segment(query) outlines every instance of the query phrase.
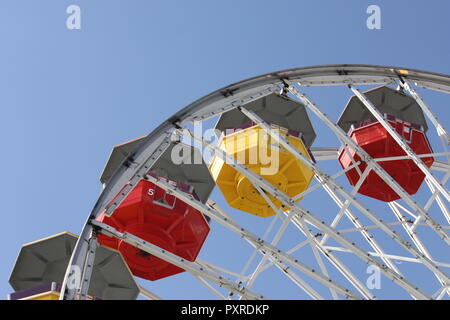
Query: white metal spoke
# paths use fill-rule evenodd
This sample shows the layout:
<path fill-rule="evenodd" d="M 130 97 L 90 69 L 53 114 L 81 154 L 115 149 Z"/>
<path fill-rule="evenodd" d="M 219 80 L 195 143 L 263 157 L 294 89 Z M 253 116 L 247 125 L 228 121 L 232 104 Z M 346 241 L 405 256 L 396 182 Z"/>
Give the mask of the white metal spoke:
<path fill-rule="evenodd" d="M 235 272 L 234 272 L 223 267 L 218 266 L 209 262 L 204 261 L 203 259 L 197 258 L 195 261 L 199 264 L 200 264 L 207 268 L 216 272 L 222 272 L 235 277 L 239 277 L 240 275 L 239 273 Z"/>
<path fill-rule="evenodd" d="M 431 184 L 428 178 L 425 178 L 425 181 L 432 193 L 432 198 L 434 198 L 442 212 L 448 223 L 450 224 L 450 214 L 448 209 L 446 205 L 442 199 L 441 198 L 438 192 L 432 183 Z"/>
<path fill-rule="evenodd" d="M 331 224 L 331 227 L 335 228 L 345 213 L 353 223 L 357 227 L 361 227 L 354 215 L 347 209 L 351 203 L 348 199 L 343 203 L 334 191 L 326 183 L 328 182 L 320 176 L 316 176 L 316 180 L 317 179 L 324 184 L 324 188 L 330 196 L 336 203 L 340 209 Z M 370 167 L 366 167 L 364 173 L 360 173 L 360 177 L 358 181 L 350 193 L 354 197 L 360 188 L 362 184 L 370 172 L 371 171 Z M 321 241 L 323 245 L 328 239 L 329 235 L 325 235 Z"/>
<path fill-rule="evenodd" d="M 141 286 L 137 286 L 139 287 L 140 294 L 148 299 L 153 300 L 163 300 L 162 298 L 145 288 Z"/>
<path fill-rule="evenodd" d="M 293 219 L 294 224 L 303 232 L 305 233 L 310 241 L 310 243 L 317 258 L 318 255 L 317 250 L 319 250 L 335 267 L 366 299 L 375 299 L 375 296 L 359 281 L 357 277 L 353 275 L 351 271 L 346 268 L 343 263 L 323 246 L 312 234 L 310 229 L 308 229 L 304 220 L 301 216 L 296 215 Z M 318 261 L 322 261 L 319 257 Z"/>
<path fill-rule="evenodd" d="M 419 259 L 415 258 L 408 257 L 396 255 L 388 254 L 385 253 L 384 255 L 376 253 L 377 252 L 369 252 L 371 255 L 380 257 L 383 256 L 390 259 L 395 260 L 408 262 L 422 264 L 422 263 Z M 341 252 L 352 253 L 351 251 L 346 248 L 333 246 L 326 246 L 324 247 L 328 250 Z M 433 263 L 440 267 L 449 268 L 450 268 L 450 263 L 446 263 L 438 261 L 433 261 Z"/>
<path fill-rule="evenodd" d="M 345 213 L 356 228 L 361 233 L 364 238 L 375 251 L 380 254 L 384 254 L 382 249 L 373 236 L 369 234 L 368 229 L 363 226 L 359 220 L 348 208 L 349 201 L 348 200 L 344 203 L 340 200 L 338 196 L 330 187 L 326 186 L 325 189 L 329 193 L 330 197 L 334 200 L 341 209 L 340 211 L 333 221 L 335 224 L 333 227 L 337 226 L 338 220 L 341 215 L 345 212 Z M 386 265 L 396 272 L 401 275 L 400 270 L 388 259 L 383 256 L 380 256 Z M 327 235 L 325 235 L 320 244 L 325 244 Z M 369 167 L 367 167 L 364 173 L 368 172 Z M 361 178 L 365 179 L 364 174 Z"/>
<path fill-rule="evenodd" d="M 402 226 L 419 251 L 425 255 L 428 259 L 433 260 L 432 256 L 426 248 L 422 241 L 419 238 L 419 237 L 408 224 L 402 224 Z M 405 222 L 405 218 L 404 217 L 396 206 L 394 201 L 390 203 L 388 203 L 388 205 L 391 209 L 399 221 Z M 446 279 L 442 279 L 440 275 L 435 273 L 435 275 L 441 284 L 442 286 L 446 286 Z"/>
<path fill-rule="evenodd" d="M 437 160 L 436 159 L 431 167 L 431 169 L 437 171 L 444 172 L 446 173 L 450 171 L 450 165 L 449 163 Z"/>
<path fill-rule="evenodd" d="M 347 215 L 350 220 L 355 226 L 363 236 L 372 248 L 378 253 L 382 254 L 384 253 L 380 246 L 376 241 L 361 224 L 358 219 L 348 208 L 350 204 L 350 200 L 346 200 L 344 204 L 336 193 L 329 186 L 325 184 L 324 187 L 327 192 L 340 208 L 340 210 L 332 222 L 331 227 L 336 227 L 344 213 Z M 351 192 L 351 195 L 354 196 L 361 186 L 363 182 L 371 171 L 370 167 L 366 167 L 365 171 L 362 173 L 360 173 L 360 178 Z M 382 256 L 382 260 L 393 270 L 399 274 L 401 274 L 400 270 L 388 259 Z M 330 235 L 325 234 L 319 244 L 324 245 Z M 326 182 L 321 177 L 315 176 L 320 181 Z"/>
<path fill-rule="evenodd" d="M 226 218 L 231 221 L 233 220 L 219 205 L 210 199 L 207 202 L 208 206 L 215 210 L 225 218 Z"/>
<path fill-rule="evenodd" d="M 339 155 L 339 148 L 311 148 L 311 152 L 313 155 L 316 161 L 337 160 Z M 446 172 L 450 171 L 450 164 L 446 162 L 435 159 L 430 169 L 435 171 Z M 392 161 L 398 160 L 411 159 L 411 157 L 407 155 L 403 156 L 388 157 L 378 158 L 373 158 L 373 160 L 377 162 Z M 431 157 L 450 156 L 450 152 L 435 152 L 437 153 L 423 154 L 417 155 L 417 157 L 422 158 Z M 353 165 L 348 168 L 353 169 Z M 358 166 L 361 163 L 357 163 Z"/>
<path fill-rule="evenodd" d="M 216 275 L 217 277 L 222 276 L 223 273 L 227 273 L 225 272 L 220 270 L 219 268 L 215 268 L 210 265 L 212 264 L 206 263 L 205 264 L 202 260 L 196 259 L 194 263 L 196 265 L 202 269 L 203 270 L 209 271 L 211 273 Z"/>
<path fill-rule="evenodd" d="M 371 229 L 377 229 L 381 228 L 377 225 L 366 225 L 359 228 L 339 229 L 338 231 L 341 233 L 345 233 L 358 232 L 362 229 L 370 230 Z M 414 222 L 411 220 L 406 220 L 404 221 L 398 221 L 386 223 L 387 225 L 392 226 L 398 226 L 403 224 L 412 223 Z M 417 223 L 417 226 L 422 226 L 429 227 L 429 225 L 424 223 Z M 443 226 L 443 230 L 444 229 L 450 230 L 450 226 Z"/>
<path fill-rule="evenodd" d="M 304 247 L 310 243 L 309 239 L 306 239 L 287 251 L 286 253 L 290 255 L 291 254 L 299 250 Z M 262 272 L 274 265 L 274 263 L 270 261 L 269 261 L 262 267 L 261 272 Z M 246 277 L 243 279 L 248 279 L 250 276 L 250 275 Z"/>
<path fill-rule="evenodd" d="M 287 214 L 285 213 L 286 217 L 278 231 L 274 237 L 271 243 L 272 245 L 276 246 L 284 232 L 285 232 L 290 222 L 294 216 L 294 212 L 290 212 Z M 254 282 L 263 269 L 262 269 L 265 263 L 268 258 L 266 253 L 263 257 L 250 277 L 247 281 L 247 287 L 251 288 Z M 279 215 L 281 218 L 281 210 L 279 210 L 265 193 L 258 185 L 254 185 L 259 193 L 277 214 L 277 218 Z M 313 247 L 314 254 L 321 270 L 324 275 L 329 278 L 329 275 L 321 259 L 317 254 L 316 248 Z M 338 299 L 337 294 L 335 290 L 330 287 L 331 295 L 332 293 L 333 298 Z M 298 279 L 294 277 L 290 278 L 296 283 L 298 282 Z M 307 287 L 302 287 L 306 292 Z"/>
<path fill-rule="evenodd" d="M 241 275 L 237 278 L 240 279 L 239 284 L 245 281 L 249 281 L 252 278 L 256 279 L 256 277 L 265 270 L 271 265 L 275 265 L 284 273 L 285 273 L 288 278 L 301 289 L 309 296 L 313 299 L 318 300 L 323 300 L 323 297 L 319 294 L 308 284 L 297 275 L 285 264 L 280 261 L 272 261 L 261 267 L 258 271 L 256 276 L 255 275 L 256 269 L 251 275 L 244 277 Z M 264 253 L 263 255 L 264 259 L 268 253 Z M 249 288 L 248 284 L 246 287 Z M 323 275 L 327 276 L 326 274 Z"/>
<path fill-rule="evenodd" d="M 317 294 L 313 289 L 297 276 L 285 271 L 289 278 L 298 286 L 302 289 L 311 297 L 315 299 L 321 299 L 320 295 Z M 255 259 L 256 255 L 259 250 L 255 248 L 240 274 L 234 274 L 237 278 L 237 283 L 241 283 L 244 281 L 248 281 L 249 277 L 244 277 L 245 272 L 247 271 L 251 263 Z M 211 207 L 211 208 L 216 210 L 230 221 L 236 224 L 238 224 L 229 216 L 215 203 L 209 200 L 208 203 Z M 276 216 L 272 221 L 270 225 L 267 229 L 262 239 L 266 239 L 268 235 L 271 231 L 278 216 Z M 289 268 L 285 265 L 279 262 L 279 266 L 281 270 L 286 270 Z M 230 272 L 225 270 L 228 274 Z M 217 268 L 220 270 L 220 268 L 216 267 Z"/>
<path fill-rule="evenodd" d="M 309 240 L 311 248 L 313 252 L 315 259 L 317 262 L 323 274 L 329 277 L 329 275 L 328 271 L 323 262 L 323 260 L 318 251 L 316 242 L 313 240 L 316 240 L 314 236 L 312 234 L 311 230 L 307 228 L 306 224 L 302 221 L 299 221 L 299 223 L 295 225 L 306 235 Z M 337 300 L 339 298 L 334 290 L 330 288 L 331 296 L 332 294 L 333 299 Z"/>
<path fill-rule="evenodd" d="M 284 232 L 285 232 L 292 217 L 292 214 L 285 219 L 271 242 L 271 245 L 276 246 L 281 238 Z M 268 259 L 267 252 L 262 258 L 253 273 L 250 277 L 247 282 L 247 288 L 251 288 L 254 282 L 259 274 L 261 268 L 267 259 Z M 259 186 L 255 186 L 259 193 L 272 208 L 277 213 L 276 217 L 281 217 L 281 210 L 277 209 L 273 203 L 261 189 Z M 324 275 L 328 277 L 328 275 L 324 273 Z M 272 220 L 275 221 L 275 219 Z"/>
<path fill-rule="evenodd" d="M 163 180 L 148 175 L 147 179 L 175 196 L 193 207 L 228 229 L 242 237 L 252 245 L 260 250 L 264 254 L 269 252 L 269 258 L 278 268 L 283 261 L 287 263 L 325 285 L 333 287 L 338 292 L 344 296 L 353 299 L 359 299 L 359 297 L 347 289 L 329 279 L 313 268 L 308 267 L 303 263 L 278 248 L 271 245 L 239 225 L 225 218 L 219 213 L 197 200 L 191 195 L 185 193 Z"/>
<path fill-rule="evenodd" d="M 280 270 L 286 274 L 288 278 L 292 280 L 296 285 L 312 298 L 317 300 L 321 300 L 324 298 L 319 294 L 309 285 L 289 269 L 289 267 L 285 265 L 280 263 L 276 263 Z M 253 286 L 254 282 L 263 270 L 264 264 L 269 258 L 268 253 L 266 252 L 254 271 L 249 277 L 246 277 L 247 284 L 245 287 L 249 289 Z M 270 245 L 276 246 L 279 239 L 286 229 L 289 222 L 289 218 L 286 218 Z M 329 277 L 327 273 L 322 271 L 325 277 Z M 333 288 L 329 289 L 335 292 Z"/>
<path fill-rule="evenodd" d="M 173 264 L 193 274 L 209 280 L 234 292 L 237 294 L 248 297 L 252 299 L 264 299 L 264 296 L 236 286 L 235 284 L 225 277 L 216 275 L 196 265 L 196 263 L 191 262 L 179 257 L 172 253 L 129 233 L 120 233 L 114 228 L 106 224 L 93 220 L 92 224 L 100 229 L 100 231 L 106 235 L 115 237 L 144 251 Z"/>
<path fill-rule="evenodd" d="M 324 180 L 318 180 L 316 175 L 316 178 L 319 182 L 312 186 L 310 186 L 304 191 L 293 197 L 293 200 L 298 201 L 296 200 L 300 199 L 316 190 L 320 189 L 320 187 L 324 187 L 328 181 Z M 335 179 L 356 167 L 361 163 L 359 161 L 354 164 L 353 164 L 330 177 L 333 179 Z"/>
<path fill-rule="evenodd" d="M 335 134 L 346 142 L 361 158 L 364 161 L 387 183 L 391 186 L 396 193 L 412 208 L 413 208 L 421 215 L 425 222 L 429 224 L 438 235 L 450 246 L 450 238 L 447 233 L 443 231 L 442 226 L 429 216 L 427 212 L 422 209 L 416 201 L 412 199 L 408 193 L 377 163 L 354 141 L 348 137 L 344 131 L 339 126 L 329 119 L 327 115 L 320 110 L 312 101 L 293 86 L 289 86 L 289 91 L 298 98 L 332 130 Z M 366 208 L 355 201 L 352 203 L 364 213 L 368 213 L 372 217 L 371 220 L 380 225 L 383 229 L 388 230 L 384 227 L 384 223 L 378 219 L 373 219 L 374 216 Z M 396 238 L 395 234 L 392 238 Z"/>
<path fill-rule="evenodd" d="M 256 248 L 255 248 L 244 266 L 239 276 L 238 280 L 242 280 L 242 279 L 253 262 L 257 255 L 257 253 L 260 251 Z M 265 240 L 266 240 L 268 236 L 275 224 L 276 220 L 277 219 L 272 219 L 271 224 L 270 224 L 262 238 Z"/>
<path fill-rule="evenodd" d="M 331 234 L 334 239 L 351 250 L 360 258 L 367 263 L 376 265 L 388 277 L 399 284 L 416 297 L 422 299 L 430 299 L 427 295 L 423 293 L 415 286 L 394 271 L 372 258 L 370 254 L 359 248 L 355 243 L 348 240 L 339 234 L 335 229 L 330 227 L 323 221 L 318 218 L 309 210 L 305 209 L 267 181 L 252 171 L 222 150 L 209 142 L 206 142 L 192 134 L 187 128 L 183 132 L 189 133 L 191 137 L 200 142 L 207 148 L 213 151 L 215 155 L 244 175 L 254 184 L 258 184 L 262 188 L 287 206 L 301 215 L 304 215 L 308 222 L 320 229 Z M 425 265 L 429 268 L 437 268 L 427 258 L 415 250 L 409 243 L 404 240 L 363 206 L 353 198 L 351 200 L 353 204 L 363 210 L 370 219 L 381 226 L 388 233 L 408 250 L 422 259 Z M 283 142 L 283 147 L 288 148 L 291 153 L 298 157 L 307 159 L 295 149 L 291 148 L 289 143 Z M 315 169 L 315 165 L 309 160 L 303 160 L 306 164 Z M 274 136 L 277 136 L 276 131 L 274 131 Z M 283 140 L 278 136 L 277 140 Z M 316 173 L 320 171 L 316 169 Z"/>
<path fill-rule="evenodd" d="M 288 141 L 280 136 L 276 131 L 272 131 L 267 124 L 253 112 L 241 107 L 242 112 L 253 121 L 259 125 L 265 132 L 269 134 L 279 143 L 298 158 L 300 158 L 298 151 L 292 148 Z M 373 298 L 372 294 L 351 275 L 335 257 L 329 257 L 326 251 L 319 247 L 324 254 L 332 260 L 332 262 L 346 277 L 366 298 Z M 345 213 L 356 227 L 363 228 L 357 217 L 356 217 L 347 209 L 350 204 L 350 200 L 347 201 L 339 207 L 341 207 L 339 213 L 331 226 L 332 228 L 336 226 L 341 216 Z M 335 193 L 328 185 L 327 177 L 313 169 L 316 174 L 316 178 L 325 188 L 332 198 L 336 201 L 340 201 Z M 372 169 L 367 167 L 363 173 L 359 170 L 360 178 L 350 194 L 353 198 Z M 375 251 L 382 254 L 384 253 L 379 245 L 372 239 L 373 237 L 365 230 L 361 228 L 361 232 L 370 245 L 374 248 Z M 402 274 L 395 265 L 388 259 L 383 258 L 383 261 L 393 270 L 400 275 Z M 324 238 L 320 243 L 314 239 L 320 246 L 325 242 L 329 235 L 327 233 Z M 302 230 L 302 222 L 297 220 L 297 224 Z M 353 166 L 355 163 L 354 158 L 349 155 L 352 159 Z M 309 232 L 305 234 L 310 238 L 311 236 Z M 313 252 L 317 254 L 315 247 Z"/>
<path fill-rule="evenodd" d="M 442 139 L 444 139 L 446 145 L 450 143 L 450 140 L 447 132 L 444 128 L 444 127 L 439 120 L 432 112 L 431 110 L 414 88 L 410 85 L 410 83 L 403 78 L 402 77 L 402 81 L 399 82 L 402 87 L 407 90 L 416 101 L 421 108 L 435 126 L 438 134 Z"/>
<path fill-rule="evenodd" d="M 205 280 L 201 277 L 196 275 L 192 275 L 199 281 L 215 295 L 220 299 L 225 300 L 225 296 L 224 296 L 215 288 L 211 285 Z"/>
<path fill-rule="evenodd" d="M 339 154 L 338 152 L 338 148 L 328 147 L 330 148 L 311 147 L 311 152 L 313 155 L 316 161 L 336 160 L 337 159 Z"/>
<path fill-rule="evenodd" d="M 445 286 L 441 288 L 433 295 L 433 299 L 438 300 L 442 300 L 442 299 L 446 292 L 448 293 L 450 289 L 450 287 L 449 286 Z"/>
<path fill-rule="evenodd" d="M 260 274 L 269 267 L 274 264 L 278 266 L 281 271 L 285 273 L 288 278 L 314 300 L 323 300 L 325 299 L 307 283 L 291 270 L 290 270 L 288 266 L 279 262 L 278 264 L 272 261 L 266 264 L 261 266 L 258 272 Z M 241 280 L 243 281 L 248 281 L 254 277 L 256 270 L 251 274 Z M 334 292 L 335 292 L 333 288 L 328 288 Z M 286 253 L 290 254 L 293 252 L 288 252 Z M 328 275 L 324 273 L 325 276 L 329 276 Z M 263 256 L 266 257 L 266 255 Z"/>
<path fill-rule="evenodd" d="M 395 205 L 400 208 L 406 213 L 411 216 L 414 220 L 416 220 L 421 217 L 419 216 L 418 216 L 413 213 L 409 210 L 403 206 L 397 201 L 394 201 Z"/>
<path fill-rule="evenodd" d="M 276 130 L 272 130 L 268 125 L 253 112 L 245 109 L 241 107 L 241 111 L 248 117 L 257 123 L 271 135 L 274 140 L 314 171 L 316 175 L 321 177 L 326 180 L 331 187 L 343 195 L 362 211 L 365 215 L 373 221 L 381 226 L 383 230 L 389 234 L 394 239 L 411 253 L 420 257 L 428 267 L 432 271 L 436 270 L 436 266 L 422 254 L 415 249 L 406 241 L 399 236 L 396 232 L 392 230 L 375 216 L 366 208 L 361 204 L 350 194 L 349 194 L 340 186 L 320 169 L 308 158 L 299 152 L 292 144 L 279 134 Z M 277 196 L 285 201 L 287 206 L 298 209 L 301 207 L 294 202 L 294 203 L 285 195 L 281 191 L 269 184 L 268 184 Z M 393 276 L 398 279 L 403 280 L 403 277 L 393 270 L 384 268 L 390 276 Z M 353 245 L 356 255 L 365 252 Z M 254 179 L 256 183 L 261 182 L 262 177 L 255 177 Z M 447 275 L 439 271 L 442 277 L 447 279 L 450 282 Z M 347 247 L 346 240 L 340 243 Z M 247 178 L 250 173 L 247 169 L 243 171 L 247 171 Z M 409 283 L 405 283 L 406 287 L 411 285 Z M 338 238 L 334 237 L 338 241 L 343 241 Z M 334 229 L 330 227 L 333 233 L 335 233 Z M 312 215 L 308 211 L 308 216 Z M 362 257 L 366 257 L 363 253 Z M 267 187 L 264 188 L 268 191 Z"/>
<path fill-rule="evenodd" d="M 267 258 L 266 254 L 264 254 L 263 258 L 255 270 L 247 281 L 247 287 L 251 288 L 252 285 L 258 275 L 260 266 L 264 263 Z M 238 280 L 241 281 L 244 275 L 256 257 L 258 250 L 256 247 L 255 249 L 244 267 Z M 263 236 L 263 240 L 266 240 L 270 233 L 274 227 L 277 220 L 281 218 L 281 215 L 276 215 L 274 219 L 272 219 L 271 223 L 265 232 Z M 276 213 L 278 210 L 263 191 L 258 187 L 260 186 L 255 186 L 259 193 L 272 208 Z M 276 238 L 280 232 L 286 228 L 283 226 L 287 226 L 287 221 L 283 221 L 282 225 L 277 234 Z M 271 244 L 276 245 L 278 241 L 274 239 Z"/>
<path fill-rule="evenodd" d="M 431 206 L 436 198 L 438 194 L 438 193 L 437 189 L 430 197 L 426 204 L 425 203 L 424 210 L 428 210 Z M 442 178 L 441 183 L 445 184 L 450 177 L 450 170 L 448 170 L 445 176 Z"/>
<path fill-rule="evenodd" d="M 343 148 L 343 149 L 345 153 L 351 160 L 352 165 L 356 167 L 355 168 L 359 176 L 361 177 L 363 173 L 362 173 L 360 168 L 356 164 L 360 161 L 356 162 L 354 158 L 350 153 L 350 151 L 348 147 L 345 143 L 345 141 L 341 140 L 340 140 L 342 144 Z M 369 169 L 368 172 L 368 173 L 370 172 L 370 168 L 368 167 L 365 169 Z M 363 180 L 360 179 L 361 183 L 362 183 Z"/>
<path fill-rule="evenodd" d="M 405 156 L 386 157 L 380 158 L 374 158 L 375 161 L 379 162 L 383 162 L 401 160 L 408 159 L 412 159 L 411 156 L 407 155 Z M 448 152 L 439 152 L 441 153 L 437 153 L 421 154 L 416 156 L 419 158 L 435 157 L 442 156 L 446 156 L 450 155 L 450 153 Z"/>
<path fill-rule="evenodd" d="M 288 278 L 300 288 L 313 299 L 316 300 L 324 300 L 324 298 L 315 290 L 310 285 L 300 278 L 300 277 L 287 267 L 283 269 L 282 269 Z"/>
<path fill-rule="evenodd" d="M 286 275 L 289 278 L 300 288 L 313 299 L 318 300 L 323 300 L 323 297 L 319 294 L 309 285 L 297 275 L 288 268 L 288 266 L 280 262 L 277 263 L 279 267 Z M 237 277 L 238 282 L 248 281 L 251 275 L 249 276 L 243 277 L 244 271 L 248 269 L 251 260 L 253 262 L 253 258 L 257 250 L 255 250 L 241 273 L 242 274 L 233 273 L 230 271 L 217 266 L 213 266 L 214 268 L 233 275 Z M 212 209 L 217 210 L 222 216 L 226 217 L 230 221 L 234 220 L 222 210 L 217 204 L 210 200 L 208 202 Z M 291 250 L 288 251 L 287 254 L 291 254 L 302 247 L 302 246 L 307 244 L 309 240 L 305 240 L 304 242 L 296 246 Z M 260 273 L 276 263 L 270 261 L 261 268 Z M 271 229 L 270 227 L 267 229 Z M 199 259 L 196 260 L 199 261 Z"/>

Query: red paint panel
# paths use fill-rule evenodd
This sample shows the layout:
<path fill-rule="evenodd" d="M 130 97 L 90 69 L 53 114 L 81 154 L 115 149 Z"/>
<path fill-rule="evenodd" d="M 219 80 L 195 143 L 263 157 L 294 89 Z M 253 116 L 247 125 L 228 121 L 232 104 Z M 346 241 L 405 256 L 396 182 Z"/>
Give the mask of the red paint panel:
<path fill-rule="evenodd" d="M 142 180 L 137 185 L 110 217 L 103 214 L 96 219 L 115 228 L 120 232 L 128 232 L 181 257 L 189 261 L 195 260 L 210 230 L 209 224 L 201 212 L 195 209 L 148 181 Z M 111 247 L 120 251 L 134 275 L 150 280 L 156 280 L 185 271 L 184 270 L 117 239 L 103 235 L 99 235 L 98 239 L 101 244 Z"/>
<path fill-rule="evenodd" d="M 379 122 L 375 122 L 350 131 L 349 136 L 373 158 L 378 158 L 402 156 L 407 155 L 404 151 Z M 411 195 L 416 193 L 423 182 L 425 175 L 413 161 L 409 159 L 399 160 L 378 162 L 381 167 L 401 186 Z M 396 121 L 388 121 L 398 133 L 404 137 L 408 144 L 417 155 L 433 153 L 424 132 L 413 127 L 409 123 L 396 119 Z M 371 171 L 362 184 L 359 193 L 382 201 L 388 202 L 400 199 L 396 192 L 379 177 L 375 172 Z M 351 159 L 343 149 L 338 158 L 343 170 L 351 166 Z M 348 179 L 351 185 L 356 185 L 360 176 L 355 168 L 346 173 Z M 434 157 L 426 157 L 421 159 L 429 168 L 434 163 Z M 355 161 L 360 161 L 361 159 L 352 149 L 349 153 L 354 157 Z M 361 163 L 358 168 L 363 172 L 366 169 L 367 163 Z"/>

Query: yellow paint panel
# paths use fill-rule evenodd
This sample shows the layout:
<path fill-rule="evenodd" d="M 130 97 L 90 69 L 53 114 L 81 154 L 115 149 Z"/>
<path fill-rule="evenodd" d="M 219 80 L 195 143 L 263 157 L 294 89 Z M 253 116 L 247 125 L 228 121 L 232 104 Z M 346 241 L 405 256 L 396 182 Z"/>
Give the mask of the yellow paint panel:
<path fill-rule="evenodd" d="M 21 300 L 59 300 L 59 293 L 55 291 L 49 291 L 47 292 L 46 292 L 38 294 L 28 297 L 20 299 Z"/>
<path fill-rule="evenodd" d="M 219 143 L 220 148 L 245 165 L 254 172 L 260 175 L 270 183 L 291 197 L 299 194 L 307 189 L 314 175 L 312 171 L 299 160 L 282 148 L 262 129 L 257 125 L 234 133 L 224 136 Z M 219 158 L 213 157 L 210 167 L 210 171 L 220 190 L 231 207 L 262 217 L 269 217 L 276 213 L 247 178 Z M 301 139 L 287 134 L 287 130 L 276 128 L 279 133 L 287 138 L 292 145 L 309 158 L 311 158 Z M 277 208 L 281 208 L 281 202 L 270 195 L 267 195 Z M 281 210 L 288 210 L 288 207 Z"/>

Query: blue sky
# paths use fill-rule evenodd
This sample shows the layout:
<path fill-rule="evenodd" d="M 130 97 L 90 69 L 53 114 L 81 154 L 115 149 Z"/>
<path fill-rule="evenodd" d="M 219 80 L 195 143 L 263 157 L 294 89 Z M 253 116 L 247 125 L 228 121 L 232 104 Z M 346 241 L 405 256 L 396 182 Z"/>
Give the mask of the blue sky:
<path fill-rule="evenodd" d="M 2 258 L 0 265 L 0 298 L 12 291 L 7 280 L 21 244 L 65 230 L 79 232 L 100 191 L 99 176 L 113 146 L 149 132 L 176 111 L 206 94 L 231 83 L 264 73 L 289 68 L 313 65 L 354 63 L 402 66 L 450 74 L 448 32 L 450 28 L 450 3 L 446 1 L 364 1 L 358 0 L 336 1 L 235 1 L 191 1 L 43 0 L 39 1 L 3 0 L 0 4 L 0 132 L 2 149 L 0 177 L 2 232 L 0 238 Z M 202 253 L 202 258 L 233 267 L 239 272 L 252 250 L 241 240 L 213 223 L 211 234 Z M 208 298 L 213 296 L 188 276 L 183 275 L 145 286 L 166 298 Z M 304 298 L 304 294 L 287 281 L 273 289 L 283 275 L 276 269 L 269 269 L 267 282 L 256 283 L 255 288 L 273 297 Z M 366 7 L 377 3 L 382 9 L 382 30 L 369 30 L 366 26 Z M 67 30 L 66 25 L 66 9 L 71 3 L 81 7 L 81 30 Z M 436 113 L 448 125 L 448 114 L 444 108 L 449 99 L 441 94 L 429 94 L 428 98 L 435 103 Z M 329 91 L 340 96 L 338 101 L 323 95 L 315 100 L 343 108 L 350 94 L 340 87 Z M 268 221 L 255 220 L 242 214 L 242 224 L 252 223 L 253 231 L 263 233 Z M 239 247 L 239 258 L 231 262 L 224 253 Z M 387 298 L 404 297 L 404 292 L 392 290 L 383 293 Z M 285 236 L 279 246 L 295 246 L 295 238 Z M 337 117 L 341 110 L 337 108 L 333 116 Z M 305 261 L 311 261 L 305 252 Z"/>

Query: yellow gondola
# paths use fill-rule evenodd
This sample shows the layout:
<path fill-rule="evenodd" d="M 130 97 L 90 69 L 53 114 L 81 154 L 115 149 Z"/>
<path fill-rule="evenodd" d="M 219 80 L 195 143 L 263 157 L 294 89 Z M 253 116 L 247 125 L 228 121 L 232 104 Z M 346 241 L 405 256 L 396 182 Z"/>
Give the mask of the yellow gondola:
<path fill-rule="evenodd" d="M 219 147 L 286 194 L 291 197 L 295 197 L 307 189 L 314 175 L 312 171 L 290 153 L 277 144 L 270 135 L 257 125 L 253 123 L 238 110 L 234 110 L 222 115 L 215 128 L 222 132 L 219 143 Z M 304 155 L 310 158 L 309 147 L 316 136 L 303 104 L 275 93 L 249 104 L 243 107 L 253 111 L 270 124 L 272 129 L 276 131 L 285 138 Z M 230 206 L 248 213 L 263 217 L 273 216 L 276 212 L 253 185 L 249 179 L 218 157 L 213 157 L 210 168 L 213 178 Z M 289 208 L 281 208 L 281 202 L 268 194 L 267 195 L 277 209 L 286 210 Z"/>

